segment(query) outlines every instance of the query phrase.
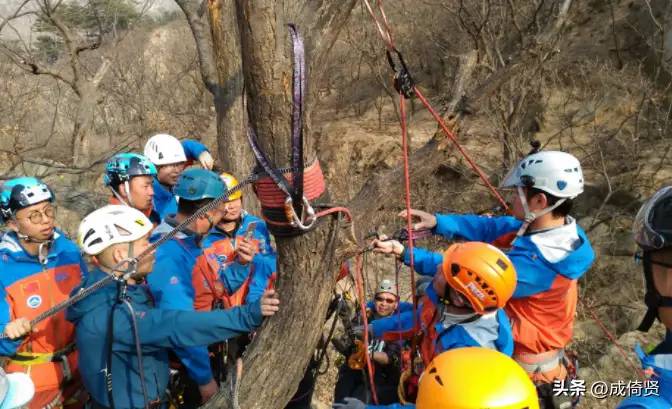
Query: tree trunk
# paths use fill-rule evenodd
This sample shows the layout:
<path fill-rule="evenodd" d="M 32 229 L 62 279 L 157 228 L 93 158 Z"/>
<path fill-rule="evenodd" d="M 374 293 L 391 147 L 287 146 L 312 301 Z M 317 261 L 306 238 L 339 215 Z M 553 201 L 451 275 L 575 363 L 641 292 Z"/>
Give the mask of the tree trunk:
<path fill-rule="evenodd" d="M 236 15 L 235 0 L 214 0 L 209 2 L 209 16 L 217 76 L 219 82 L 214 97 L 214 102 L 217 115 L 217 130 L 219 142 L 219 160 L 223 169 L 240 177 L 249 172 L 255 166 L 255 160 L 249 148 L 246 136 L 247 118 L 243 103 L 244 81 L 242 71 L 240 40 Z"/>
<path fill-rule="evenodd" d="M 326 55 L 321 49 L 329 49 L 356 1 L 338 2 L 313 0 L 303 7 L 297 1 L 260 0 L 210 1 L 210 13 L 212 21 L 213 44 L 224 49 L 215 51 L 219 84 L 214 94 L 223 103 L 225 94 L 218 93 L 227 89 L 235 91 L 241 82 L 240 68 L 244 73 L 249 121 L 257 132 L 261 147 L 279 168 L 287 166 L 290 160 L 290 117 L 292 102 L 292 48 L 287 24 L 294 23 L 305 40 L 307 61 L 317 64 L 312 58 Z M 339 244 L 339 227 L 333 218 L 323 218 L 312 232 L 293 238 L 275 238 L 278 249 L 278 280 L 276 286 L 282 303 L 280 312 L 263 324 L 246 352 L 239 396 L 240 407 L 247 409 L 283 408 L 295 392 L 320 337 L 340 260 L 335 251 Z M 236 148 L 249 155 L 242 128 L 234 129 L 239 124 L 245 125 L 244 119 L 234 118 L 235 104 L 228 107 L 224 104 L 217 108 L 218 118 L 219 144 L 225 149 L 231 141 L 241 141 Z M 304 115 L 304 155 L 308 163 L 315 157 L 314 144 L 310 137 L 310 115 Z M 209 401 L 205 408 L 231 408 L 233 404 L 229 391 L 225 390 Z M 221 59 L 231 59 L 236 52 L 230 38 L 238 30 L 242 65 Z M 236 27 L 230 27 L 229 16 L 223 16 L 226 7 L 235 7 Z M 249 169 L 241 169 L 235 152 L 230 152 L 236 170 L 246 174 Z M 313 78 L 309 69 L 308 77 L 309 91 Z M 221 13 L 212 8 L 218 3 Z M 306 102 L 314 101 L 311 92 Z"/>

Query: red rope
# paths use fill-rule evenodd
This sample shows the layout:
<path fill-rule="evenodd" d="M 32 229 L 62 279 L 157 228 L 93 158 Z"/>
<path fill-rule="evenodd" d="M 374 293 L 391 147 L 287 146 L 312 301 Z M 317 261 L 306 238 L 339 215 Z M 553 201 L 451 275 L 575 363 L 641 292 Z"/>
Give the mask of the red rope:
<path fill-rule="evenodd" d="M 366 363 L 369 381 L 369 385 L 371 390 L 373 402 L 378 405 L 378 400 L 374 380 L 374 371 L 368 351 L 369 342 L 368 331 L 369 333 L 368 318 L 366 312 L 366 305 L 363 284 L 363 269 L 362 258 L 361 254 L 356 256 L 355 263 L 356 267 L 355 278 L 355 283 L 359 294 L 360 306 L 360 312 L 364 322 L 364 343 L 367 350 L 365 353 Z"/>
<path fill-rule="evenodd" d="M 406 117 L 405 100 L 404 96 L 400 94 L 399 106 L 400 110 L 400 121 L 402 136 L 402 145 L 404 168 L 405 200 L 407 229 L 409 233 L 408 242 L 408 250 L 410 259 L 411 285 L 413 305 L 413 328 L 417 328 L 417 302 L 415 288 L 414 252 L 414 246 L 411 209 L 410 174 L 407 127 Z"/>
<path fill-rule="evenodd" d="M 263 208 L 283 208 L 286 200 L 286 195 L 269 176 L 258 179 L 254 184 L 254 190 Z M 319 161 L 316 161 L 312 164 L 304 169 L 304 196 L 309 200 L 313 200 L 325 193 L 326 187 L 324 178 Z M 282 175 L 289 181 L 290 185 L 293 183 L 293 173 Z"/>
<path fill-rule="evenodd" d="M 487 177 L 480 168 L 471 158 L 464 148 L 460 144 L 453 133 L 448 128 L 443 120 L 433 108 L 418 88 L 414 86 L 414 90 L 419 99 L 435 119 L 446 136 L 451 140 L 474 171 L 482 180 L 493 195 L 501 204 L 505 210 L 509 210 L 508 204 L 506 202 L 489 181 Z"/>
<path fill-rule="evenodd" d="M 496 199 L 500 202 L 504 209 L 508 212 L 509 208 L 506 202 L 493 186 L 477 164 L 473 161 L 464 148 L 460 145 L 455 136 L 448 128 L 443 120 L 434 109 L 417 87 L 413 86 L 414 91 L 425 107 L 426 107 L 447 137 L 451 140 L 477 175 L 479 176 Z M 376 16 L 368 0 L 363 0 L 365 6 L 373 20 L 381 37 L 389 51 L 396 51 L 390 27 L 382 4 L 382 0 L 377 0 L 378 9 L 381 17 Z"/>

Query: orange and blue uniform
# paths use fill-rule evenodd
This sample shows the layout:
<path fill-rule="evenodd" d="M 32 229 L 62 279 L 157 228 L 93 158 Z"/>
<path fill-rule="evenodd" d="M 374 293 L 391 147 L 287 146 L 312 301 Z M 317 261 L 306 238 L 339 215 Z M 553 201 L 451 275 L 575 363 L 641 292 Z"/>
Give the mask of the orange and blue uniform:
<path fill-rule="evenodd" d="M 178 232 L 175 236 L 158 247 L 155 254 L 156 259 L 152 273 L 148 275 L 147 281 L 157 309 L 165 310 L 194 311 L 195 290 L 192 285 L 192 276 L 201 276 L 200 269 L 205 266 L 200 237 L 190 232 Z M 185 368 L 189 377 L 199 385 L 204 385 L 210 382 L 213 378 L 207 346 L 202 346 L 174 349 L 175 353 Z M 171 230 L 178 224 L 170 215 L 153 232 L 150 240 L 154 241 Z"/>
<path fill-rule="evenodd" d="M 204 257 L 208 264 L 208 269 L 202 269 L 203 275 L 194 275 L 193 285 L 195 290 L 195 306 L 197 310 L 209 310 L 218 302 L 222 308 L 228 308 L 255 301 L 261 297 L 266 289 L 272 287 L 276 273 L 276 256 L 271 244 L 269 233 L 266 224 L 260 219 L 243 211 L 240 221 L 231 235 L 217 228 L 212 229 L 204 240 Z M 237 243 L 244 239 L 244 235 L 251 223 L 255 224 L 250 241 L 257 251 L 252 261 L 247 264 L 242 264 L 236 259 L 235 250 Z"/>
<path fill-rule="evenodd" d="M 21 246 L 15 233 L 11 232 L 5 234 L 0 242 L 0 287 L 2 294 L 0 305 L 0 332 L 10 322 L 19 318 L 32 319 L 57 304 L 67 299 L 71 291 L 80 284 L 87 273 L 86 266 L 76 245 L 57 230 L 48 253 L 42 264 L 35 256 L 29 255 Z M 21 340 L 4 339 L 0 341 L 0 355 L 10 357 L 4 368 L 7 373 L 22 372 L 29 374 L 35 385 L 36 395 L 29 405 L 30 408 L 59 407 L 79 393 L 81 384 L 78 373 L 77 352 L 74 346 L 74 326 L 65 320 L 65 312 L 60 312 L 37 324 L 34 331 Z"/>
<path fill-rule="evenodd" d="M 563 349 L 571 340 L 578 296 L 577 281 L 589 270 L 595 259 L 595 255 L 588 238 L 573 218 L 567 216 L 565 225 L 552 229 L 529 232 L 517 239 L 506 251 L 517 272 L 517 285 L 514 294 L 505 309 L 511 321 L 515 343 L 514 356 L 525 368 L 527 364 L 535 365 L 542 361 L 557 361 Z M 450 239 L 461 239 L 504 244 L 503 237 L 513 238 L 523 222 L 513 217 L 493 217 L 470 215 L 437 215 L 435 233 Z"/>
<path fill-rule="evenodd" d="M 381 336 L 387 340 L 392 340 L 400 336 L 410 340 L 418 331 L 422 331 L 423 337 L 420 346 L 421 357 L 426 366 L 439 353 L 456 348 L 474 346 L 494 349 L 510 356 L 514 350 L 511 326 L 505 312 L 501 309 L 482 315 L 463 316 L 446 314 L 433 285 L 428 285 L 426 292 L 426 296 L 421 298 L 417 309 L 415 321 L 412 310 L 404 312 L 398 315 L 375 321 L 371 323 L 372 334 L 377 337 Z M 443 262 L 443 254 L 416 247 L 413 252 L 414 258 L 414 266 L 417 272 L 423 275 L 432 276 L 437 272 Z M 406 265 L 410 264 L 410 251 L 404 251 L 403 260 Z M 414 330 L 414 321 L 417 326 Z"/>

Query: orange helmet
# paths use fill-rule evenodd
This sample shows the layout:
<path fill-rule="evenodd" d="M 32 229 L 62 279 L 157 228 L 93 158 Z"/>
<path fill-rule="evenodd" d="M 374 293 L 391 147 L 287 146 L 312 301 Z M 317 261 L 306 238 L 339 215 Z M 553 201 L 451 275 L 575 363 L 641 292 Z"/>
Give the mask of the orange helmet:
<path fill-rule="evenodd" d="M 224 172 L 220 174 L 220 177 L 226 186 L 227 190 L 231 190 L 239 184 L 238 180 L 230 173 Z M 232 193 L 227 199 L 227 201 L 231 201 L 242 198 L 242 190 L 237 191 Z"/>
<path fill-rule="evenodd" d="M 466 242 L 451 245 L 444 253 L 442 268 L 443 274 L 447 284 L 468 299 L 475 311 L 480 314 L 504 307 L 506 303 L 512 296 L 516 286 L 516 272 L 510 259 L 499 249 L 489 244 L 480 242 Z"/>
<path fill-rule="evenodd" d="M 435 357 L 420 377 L 418 395 L 416 402 L 416 409 L 474 409 L 487 408 L 510 409 L 540 409 L 535 386 L 525 371 L 511 358 L 495 350 L 479 347 L 466 347 L 453 349 L 442 353 Z"/>

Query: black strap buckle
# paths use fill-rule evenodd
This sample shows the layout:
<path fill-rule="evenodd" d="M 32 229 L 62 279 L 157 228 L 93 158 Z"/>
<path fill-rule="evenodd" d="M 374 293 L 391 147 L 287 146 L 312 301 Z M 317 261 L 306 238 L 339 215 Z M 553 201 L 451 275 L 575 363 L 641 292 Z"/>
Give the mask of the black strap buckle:
<path fill-rule="evenodd" d="M 415 96 L 415 83 L 408 69 L 402 54 L 395 48 L 386 52 L 388 62 L 395 74 L 394 77 L 394 88 L 407 99 L 409 99 Z M 397 61 L 395 63 L 395 55 Z"/>

